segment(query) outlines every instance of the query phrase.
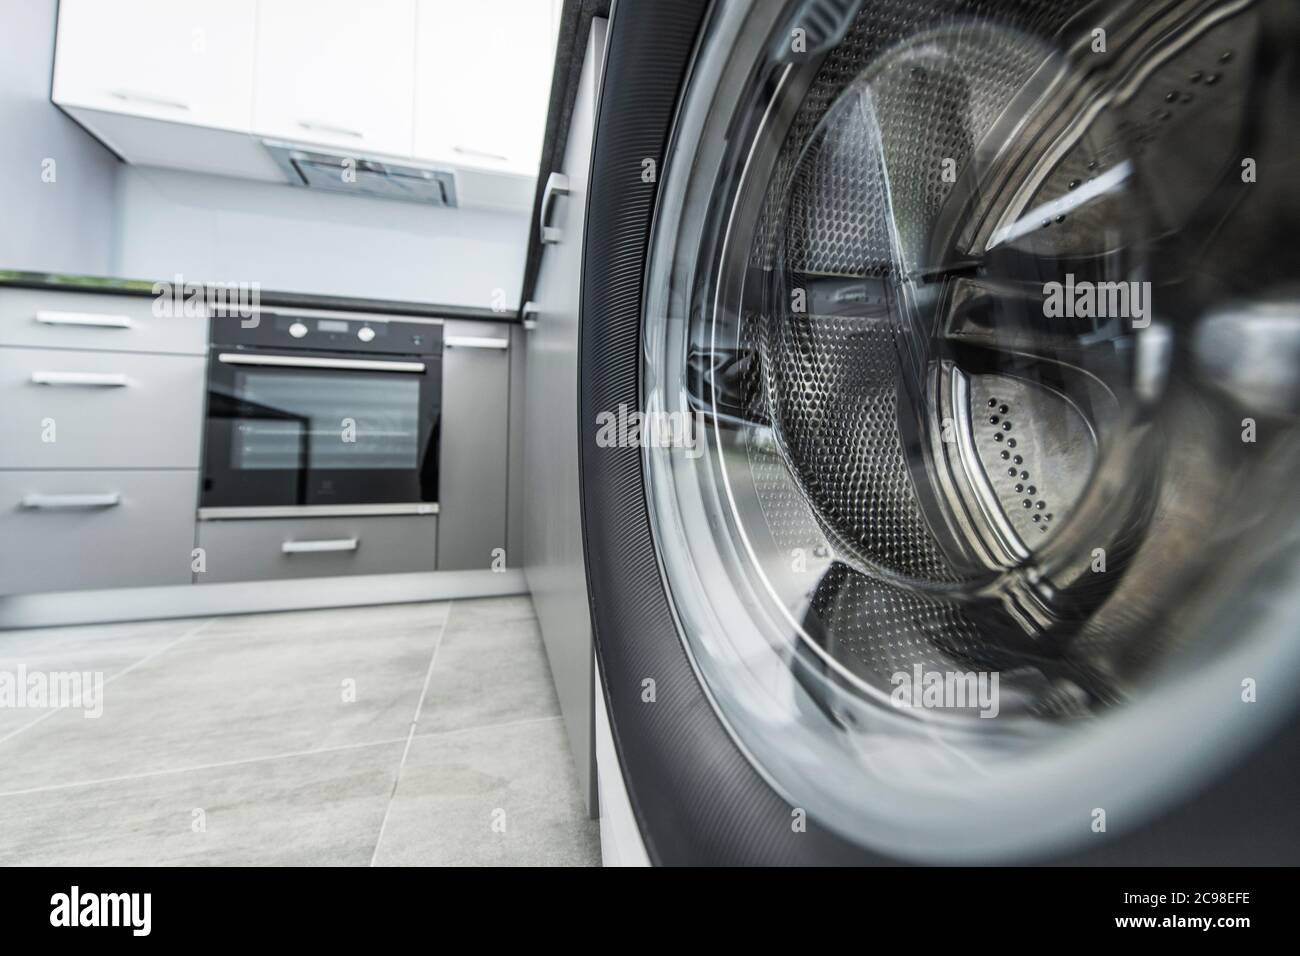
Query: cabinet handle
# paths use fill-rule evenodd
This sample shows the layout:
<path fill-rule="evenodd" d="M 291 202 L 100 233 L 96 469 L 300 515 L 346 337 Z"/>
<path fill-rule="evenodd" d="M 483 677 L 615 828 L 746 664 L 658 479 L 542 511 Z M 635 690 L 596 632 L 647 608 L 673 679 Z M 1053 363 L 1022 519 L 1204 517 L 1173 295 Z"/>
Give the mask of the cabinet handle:
<path fill-rule="evenodd" d="M 35 371 L 31 372 L 31 382 L 38 385 L 61 386 L 124 387 L 128 385 L 129 381 L 126 375 L 117 373 L 68 372 Z"/>
<path fill-rule="evenodd" d="M 190 111 L 190 105 L 182 101 L 140 92 L 119 89 L 109 91 L 112 96 L 127 102 L 137 102 L 186 111 Z"/>
<path fill-rule="evenodd" d="M 458 145 L 452 147 L 454 152 L 462 155 L 473 156 L 500 161 L 508 161 L 509 157 L 501 154 L 491 152 Z"/>
<path fill-rule="evenodd" d="M 304 120 L 299 120 L 299 126 L 306 130 L 345 136 L 357 139 L 364 139 L 365 135 L 361 131 L 330 124 Z"/>
<path fill-rule="evenodd" d="M 504 338 L 471 336 L 457 336 L 453 335 L 444 337 L 444 346 L 449 347 L 492 349 L 504 350 L 508 348 L 508 340 Z"/>
<path fill-rule="evenodd" d="M 570 186 L 568 177 L 558 172 L 552 172 L 549 176 L 545 187 L 539 213 L 539 222 L 540 242 L 550 244 L 561 242 L 562 232 L 558 227 L 553 227 L 548 225 L 552 207 L 557 196 L 569 194 Z"/>
<path fill-rule="evenodd" d="M 42 310 L 35 313 L 35 321 L 42 324 L 105 328 L 128 329 L 133 325 L 131 318 L 125 315 L 77 312 L 67 312 Z"/>
<path fill-rule="evenodd" d="M 540 303 L 530 300 L 525 302 L 521 308 L 521 315 L 523 326 L 525 330 L 531 330 L 536 328 L 540 311 Z"/>
<path fill-rule="evenodd" d="M 46 494 L 34 493 L 23 496 L 20 503 L 22 507 L 28 509 L 51 510 L 86 509 L 115 507 L 121 504 L 120 494 L 116 492 L 108 493 L 68 494 Z"/>
<path fill-rule="evenodd" d="M 344 552 L 357 551 L 359 544 L 359 539 L 354 537 L 343 539 L 330 539 L 299 541 L 283 541 L 281 548 L 283 554 L 333 552 Z"/>

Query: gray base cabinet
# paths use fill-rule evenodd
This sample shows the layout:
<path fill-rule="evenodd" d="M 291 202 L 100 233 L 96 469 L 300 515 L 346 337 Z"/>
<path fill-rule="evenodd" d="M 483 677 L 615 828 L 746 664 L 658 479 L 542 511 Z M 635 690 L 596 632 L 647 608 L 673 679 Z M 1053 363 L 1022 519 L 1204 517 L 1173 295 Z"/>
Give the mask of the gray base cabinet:
<path fill-rule="evenodd" d="M 204 570 L 195 573 L 194 580 L 199 584 L 367 574 L 400 573 L 435 570 L 439 525 L 438 516 L 376 516 L 200 521 L 198 529 L 198 544 L 202 551 Z"/>
<path fill-rule="evenodd" d="M 293 516 L 196 520 L 207 348 L 207 320 L 160 308 L 154 297 L 0 287 L 0 483 L 0 595 L 81 590 L 437 571 L 504 570 L 521 562 L 507 550 L 512 458 L 518 506 L 523 438 L 510 435 L 512 408 L 522 416 L 522 381 L 518 331 L 502 323 L 449 320 L 445 323 L 439 466 L 439 515 Z M 521 538 L 519 515 L 512 533 Z"/>
<path fill-rule="evenodd" d="M 0 595 L 190 584 L 203 408 L 206 319 L 162 309 L 153 297 L 0 287 L 0 481 Z"/>
<path fill-rule="evenodd" d="M 440 513 L 438 570 L 487 570 L 506 566 L 509 429 L 510 368 L 507 329 L 501 325 L 448 321 L 444 329 L 443 388 L 439 482 Z"/>
<path fill-rule="evenodd" d="M 9 594 L 185 584 L 190 583 L 197 471 L 0 471 L 0 594 Z"/>

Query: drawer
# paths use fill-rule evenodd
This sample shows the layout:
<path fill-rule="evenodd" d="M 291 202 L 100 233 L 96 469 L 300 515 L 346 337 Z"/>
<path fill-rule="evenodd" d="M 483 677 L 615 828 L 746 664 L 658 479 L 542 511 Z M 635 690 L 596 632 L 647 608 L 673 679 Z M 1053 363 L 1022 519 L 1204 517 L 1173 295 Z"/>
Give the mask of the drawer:
<path fill-rule="evenodd" d="M 155 296 L 114 295 L 8 288 L 0 288 L 0 345 L 14 346 L 150 352 L 205 355 L 207 336 L 207 319 L 198 317 L 155 315 Z"/>
<path fill-rule="evenodd" d="M 201 583 L 431 571 L 435 570 L 438 517 L 401 515 L 397 516 L 377 516 L 200 521 L 197 541 L 205 551 L 206 571 L 195 577 Z"/>
<path fill-rule="evenodd" d="M 206 361 L 201 357 L 44 349 L 0 349 L 0 460 L 2 468 L 199 468 Z"/>
<path fill-rule="evenodd" d="M 0 593 L 7 594 L 143 586 L 186 584 L 190 582 L 198 476 L 197 471 L 82 471 L 78 472 L 0 471 Z"/>

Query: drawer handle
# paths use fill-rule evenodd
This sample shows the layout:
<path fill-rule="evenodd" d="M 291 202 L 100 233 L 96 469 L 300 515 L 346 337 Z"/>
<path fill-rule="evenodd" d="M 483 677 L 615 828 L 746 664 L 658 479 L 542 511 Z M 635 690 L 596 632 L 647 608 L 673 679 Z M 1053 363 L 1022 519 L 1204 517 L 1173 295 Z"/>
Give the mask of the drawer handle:
<path fill-rule="evenodd" d="M 449 347 L 491 349 L 504 350 L 508 348 L 508 340 L 504 338 L 481 336 L 453 336 L 444 337 L 444 346 Z"/>
<path fill-rule="evenodd" d="M 69 312 L 43 310 L 35 312 L 35 320 L 40 324 L 106 328 L 129 329 L 133 324 L 131 318 L 125 315 L 78 312 Z"/>
<path fill-rule="evenodd" d="M 343 539 L 331 539 L 300 541 L 283 541 L 281 549 L 283 554 L 334 552 L 344 552 L 357 551 L 359 544 L 359 539 L 354 537 Z"/>
<path fill-rule="evenodd" d="M 306 130 L 326 133 L 344 136 L 357 139 L 365 139 L 365 134 L 358 130 L 325 123 L 305 120 L 299 120 L 299 126 Z"/>
<path fill-rule="evenodd" d="M 42 494 L 38 493 L 28 494 L 21 499 L 21 507 L 28 509 L 51 510 L 88 509 L 117 507 L 121 502 L 120 494 L 116 492 L 108 493 L 64 494 Z"/>
<path fill-rule="evenodd" d="M 126 375 L 117 373 L 68 372 L 35 371 L 31 372 L 31 382 L 38 385 L 59 386 L 128 387 L 129 381 Z"/>

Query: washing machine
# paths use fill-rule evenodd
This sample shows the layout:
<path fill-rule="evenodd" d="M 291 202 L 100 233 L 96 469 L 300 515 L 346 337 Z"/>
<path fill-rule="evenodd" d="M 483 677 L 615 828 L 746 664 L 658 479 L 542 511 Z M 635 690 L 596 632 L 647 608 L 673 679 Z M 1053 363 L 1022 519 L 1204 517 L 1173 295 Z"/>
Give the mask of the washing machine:
<path fill-rule="evenodd" d="M 610 17 L 588 189 L 582 272 L 579 383 L 582 523 L 596 662 L 597 762 L 607 859 L 668 864 L 1300 863 L 1300 538 L 1300 127 L 1300 7 L 1291 0 L 618 0 Z"/>

